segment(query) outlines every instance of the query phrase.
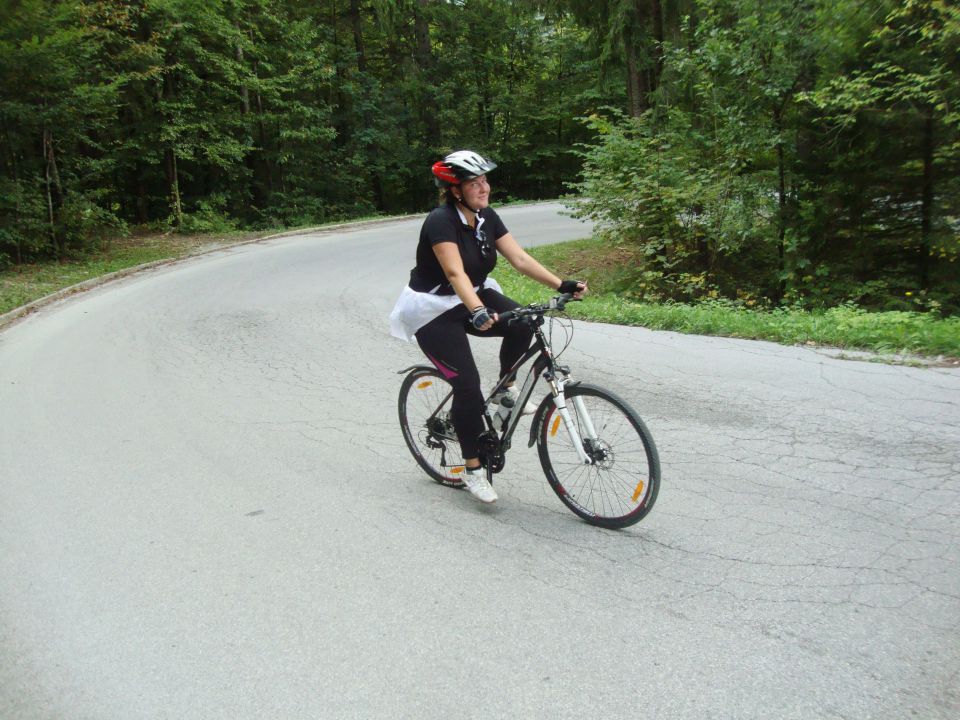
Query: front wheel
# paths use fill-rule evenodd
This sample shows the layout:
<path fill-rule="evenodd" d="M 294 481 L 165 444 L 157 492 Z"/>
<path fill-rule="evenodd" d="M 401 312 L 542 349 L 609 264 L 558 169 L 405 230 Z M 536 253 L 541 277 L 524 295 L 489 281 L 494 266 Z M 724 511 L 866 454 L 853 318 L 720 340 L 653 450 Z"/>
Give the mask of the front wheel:
<path fill-rule="evenodd" d="M 591 462 L 584 464 L 558 411 L 548 397 L 546 409 L 539 413 L 538 446 L 540 460 L 550 486 L 569 509 L 589 523 L 606 528 L 623 528 L 638 522 L 651 510 L 659 491 L 660 471 L 658 454 L 650 432 L 635 411 L 624 401 L 612 393 L 590 385 L 568 385 L 564 393 L 571 420 L 579 435 L 581 445 Z M 591 426 L 597 437 L 589 437 Z"/>
<path fill-rule="evenodd" d="M 460 456 L 460 448 L 450 415 L 453 388 L 437 370 L 425 367 L 418 367 L 410 372 L 402 382 L 398 402 L 399 420 L 406 444 L 420 466 L 438 483 L 458 487 L 462 485 L 463 462 Z"/>

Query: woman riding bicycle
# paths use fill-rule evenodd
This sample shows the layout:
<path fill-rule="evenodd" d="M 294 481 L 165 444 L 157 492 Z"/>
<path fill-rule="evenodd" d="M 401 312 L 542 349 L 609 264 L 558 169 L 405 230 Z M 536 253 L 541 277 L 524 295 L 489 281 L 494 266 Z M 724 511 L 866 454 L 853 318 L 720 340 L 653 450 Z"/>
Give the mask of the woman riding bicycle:
<path fill-rule="evenodd" d="M 573 293 L 579 299 L 587 290 L 587 284 L 576 280 L 560 280 L 522 249 L 489 204 L 490 187 L 485 176 L 497 165 L 473 151 L 463 150 L 451 153 L 431 167 L 437 185 L 443 189 L 442 204 L 429 213 L 421 229 L 416 255 L 416 265 L 391 315 L 391 334 L 408 341 L 414 336 L 422 350 L 453 387 L 451 415 L 464 460 L 464 486 L 482 502 L 494 502 L 498 497 L 482 471 L 477 441 L 483 430 L 483 398 L 479 373 L 466 335 L 503 338 L 500 350 L 500 373 L 504 375 L 531 344 L 532 331 L 524 325 L 498 325 L 498 313 L 519 307 L 518 303 L 503 295 L 499 284 L 488 276 L 496 264 L 498 251 L 519 272 L 559 292 Z M 510 383 L 504 391 L 515 399 L 516 391 Z"/>

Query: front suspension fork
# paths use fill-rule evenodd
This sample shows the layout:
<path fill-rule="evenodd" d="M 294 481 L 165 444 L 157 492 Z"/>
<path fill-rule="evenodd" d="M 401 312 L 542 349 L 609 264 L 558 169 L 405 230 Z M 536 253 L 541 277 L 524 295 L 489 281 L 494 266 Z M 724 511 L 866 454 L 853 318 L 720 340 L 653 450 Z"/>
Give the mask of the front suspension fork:
<path fill-rule="evenodd" d="M 583 464 L 588 465 L 593 464 L 593 460 L 587 453 L 584 447 L 584 443 L 578 428 L 571 417 L 565 398 L 564 387 L 571 379 L 567 376 L 559 376 L 547 379 L 552 391 L 554 403 L 575 448 Z M 581 396 L 577 395 L 572 399 L 579 419 L 589 439 L 596 441 L 598 436 Z"/>

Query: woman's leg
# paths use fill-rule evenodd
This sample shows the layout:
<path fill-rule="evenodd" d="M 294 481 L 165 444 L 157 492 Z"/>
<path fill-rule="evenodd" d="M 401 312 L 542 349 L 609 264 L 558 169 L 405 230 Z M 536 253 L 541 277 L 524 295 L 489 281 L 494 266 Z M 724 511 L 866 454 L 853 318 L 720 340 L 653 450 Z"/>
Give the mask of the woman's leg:
<path fill-rule="evenodd" d="M 418 344 L 427 357 L 447 379 L 453 387 L 451 418 L 458 437 L 466 467 L 479 467 L 478 437 L 484 430 L 483 416 L 483 395 L 481 390 L 479 373 L 469 345 L 466 329 L 468 311 L 461 305 L 436 318 L 418 331 L 416 337 Z"/>
<path fill-rule="evenodd" d="M 479 336 L 498 336 L 503 338 L 500 350 L 500 376 L 505 375 L 529 347 L 533 338 L 533 330 L 526 325 L 518 323 L 510 325 L 497 323 L 487 332 L 473 332 Z M 485 289 L 480 291 L 479 295 L 485 306 L 499 313 L 518 308 L 519 304 L 513 300 L 491 289 Z"/>

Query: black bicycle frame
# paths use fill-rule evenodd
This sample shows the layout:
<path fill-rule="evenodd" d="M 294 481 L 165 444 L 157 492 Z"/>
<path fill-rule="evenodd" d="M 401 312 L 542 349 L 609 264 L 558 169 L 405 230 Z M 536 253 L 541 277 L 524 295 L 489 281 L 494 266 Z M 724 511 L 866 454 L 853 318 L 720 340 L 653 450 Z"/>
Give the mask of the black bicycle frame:
<path fill-rule="evenodd" d="M 508 373 L 500 379 L 489 396 L 484 401 L 484 417 L 488 431 L 496 432 L 488 409 L 490 398 L 505 386 L 509 379 L 515 379 L 520 369 L 532 359 L 536 358 L 527 374 L 515 407 L 523 408 L 531 396 L 539 378 L 543 376 L 551 385 L 551 391 L 554 397 L 559 396 L 558 388 L 555 383 L 558 374 L 568 375 L 569 371 L 557 364 L 542 330 L 539 323 L 534 328 L 534 342 L 514 364 Z M 523 412 L 511 412 L 508 423 L 498 435 L 503 451 L 509 450 L 511 439 Z M 452 389 L 427 420 L 428 424 L 447 405 L 453 393 Z M 402 374 L 420 368 L 434 370 L 433 366 L 423 365 L 415 365 L 398 372 Z M 531 427 L 530 447 L 535 443 L 536 422 Z"/>
<path fill-rule="evenodd" d="M 533 358 L 535 358 L 517 398 L 515 408 L 523 408 L 529 400 L 541 375 L 552 384 L 558 371 L 562 369 L 557 366 L 549 345 L 543 333 L 541 325 L 537 324 L 534 328 L 535 341 L 523 355 L 499 381 L 485 402 L 485 419 L 489 431 L 495 430 L 488 410 L 490 398 L 503 388 L 510 379 L 516 380 L 520 368 Z M 520 410 L 511 413 L 507 425 L 500 431 L 500 440 L 503 451 L 507 450 L 522 413 Z M 552 392 L 556 395 L 556 387 L 551 387 Z"/>

